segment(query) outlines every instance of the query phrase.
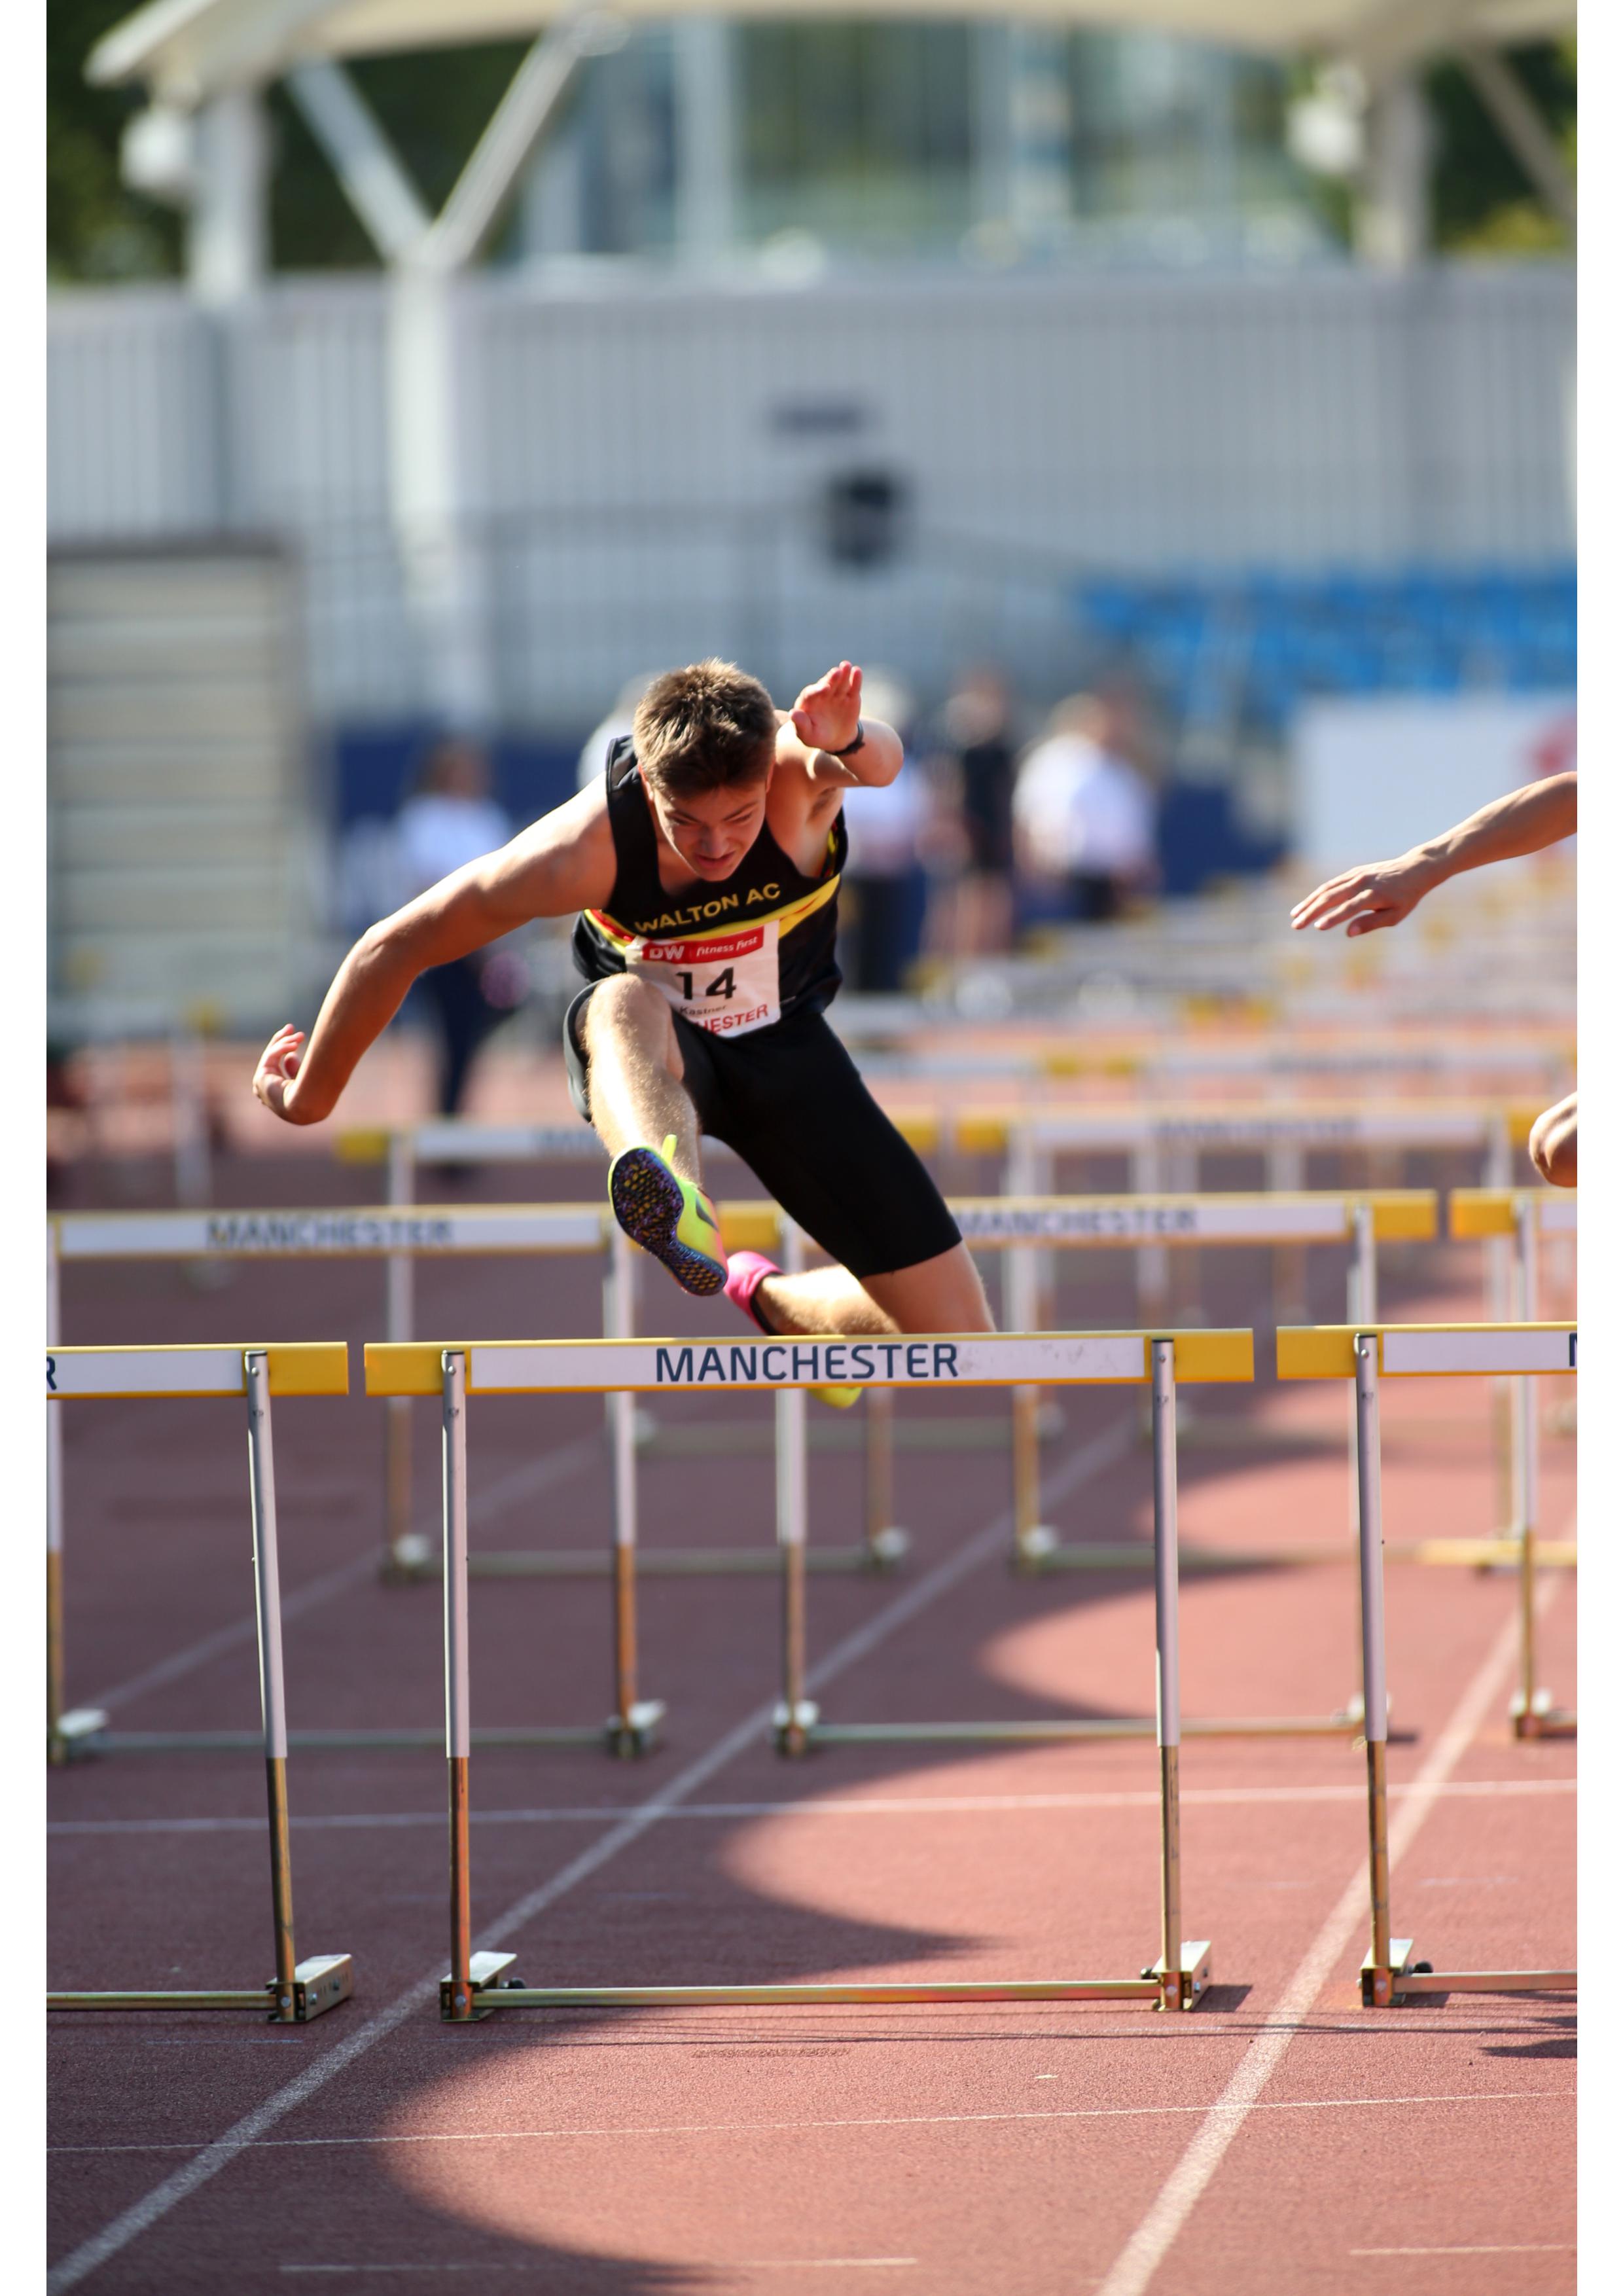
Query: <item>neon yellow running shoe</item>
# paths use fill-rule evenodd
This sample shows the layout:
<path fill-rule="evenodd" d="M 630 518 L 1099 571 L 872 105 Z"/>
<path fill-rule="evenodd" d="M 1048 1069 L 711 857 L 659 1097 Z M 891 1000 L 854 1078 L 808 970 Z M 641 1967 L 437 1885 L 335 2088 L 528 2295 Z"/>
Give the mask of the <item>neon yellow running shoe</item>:
<path fill-rule="evenodd" d="M 701 1186 L 680 1178 L 668 1163 L 676 1149 L 676 1136 L 667 1136 L 660 1152 L 644 1144 L 624 1150 L 611 1165 L 608 1185 L 611 1205 L 619 1226 L 637 1243 L 663 1264 L 684 1290 L 696 1296 L 709 1296 L 723 1289 L 728 1275 L 719 1222 L 711 1201 Z"/>

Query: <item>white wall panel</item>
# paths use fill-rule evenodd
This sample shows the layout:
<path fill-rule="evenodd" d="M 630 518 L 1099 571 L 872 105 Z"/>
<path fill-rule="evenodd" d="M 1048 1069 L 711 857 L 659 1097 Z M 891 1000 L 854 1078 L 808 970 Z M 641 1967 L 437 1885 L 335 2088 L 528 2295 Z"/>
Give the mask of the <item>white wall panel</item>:
<path fill-rule="evenodd" d="M 559 726 L 596 714 L 625 676 L 679 653 L 739 652 L 779 683 L 836 643 L 932 683 L 981 629 L 1032 676 L 1066 674 L 1066 585 L 1082 572 L 1563 559 L 1574 545 L 1564 437 L 1573 358 L 1573 280 L 1561 267 L 1478 266 L 1387 278 L 1353 269 L 1269 275 L 1056 273 L 1046 277 L 881 276 L 797 289 L 701 290 L 627 281 L 545 289 L 507 274 L 465 282 L 456 307 L 467 518 L 489 548 L 503 711 Z M 70 542 L 234 530 L 283 539 L 301 559 L 310 702 L 320 717 L 393 714 L 421 706 L 420 671 L 389 526 L 385 289 L 375 280 L 282 283 L 226 323 L 154 291 L 60 295 L 50 307 L 52 537 Z M 865 575 L 828 566 L 816 530 L 818 491 L 832 472 L 870 465 L 895 471 L 913 490 L 914 544 L 894 568 Z M 856 422 L 846 433 L 784 427 L 816 410 Z"/>

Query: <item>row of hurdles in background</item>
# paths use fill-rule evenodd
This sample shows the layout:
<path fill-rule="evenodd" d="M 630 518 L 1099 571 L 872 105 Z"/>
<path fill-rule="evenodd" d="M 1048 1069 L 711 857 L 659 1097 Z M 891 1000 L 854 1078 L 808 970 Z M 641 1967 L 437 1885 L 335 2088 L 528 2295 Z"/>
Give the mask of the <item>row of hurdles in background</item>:
<path fill-rule="evenodd" d="M 48 1342 L 61 1339 L 59 1293 L 62 1267 L 146 1259 L 209 1266 L 231 1261 L 359 1257 L 386 1263 L 388 1341 L 412 1341 L 411 1271 L 418 1258 L 602 1255 L 606 1340 L 633 1338 L 636 1252 L 603 1206 L 568 1203 L 61 1216 L 50 1224 Z M 1349 1248 L 1346 1314 L 1357 1323 L 1377 1320 L 1379 1246 L 1436 1237 L 1439 1213 L 1435 1191 L 959 1199 L 952 1208 L 969 1242 L 1003 1254 L 1004 1326 L 1030 1332 L 1048 1327 L 1042 1259 L 1054 1250 L 1262 1247 L 1298 1253 L 1326 1244 Z M 613 1710 L 605 1726 L 507 1730 L 502 1742 L 541 1747 L 606 1744 L 619 1755 L 642 1754 L 656 1739 L 664 1706 L 640 1693 L 636 1585 L 643 1574 L 777 1570 L 775 1546 L 638 1549 L 639 1453 L 660 1439 L 628 1390 L 610 1393 L 606 1418 L 613 1488 L 613 1539 L 608 1550 L 510 1549 L 474 1555 L 470 1568 L 483 1576 L 609 1576 L 612 1582 Z M 1538 1564 L 1572 1564 L 1573 1546 L 1538 1538 L 1537 1423 L 1532 1386 L 1506 1382 L 1502 1416 L 1504 1519 L 1488 1536 L 1428 1539 L 1388 1549 L 1390 1560 L 1520 1570 L 1522 1652 L 1513 1715 L 1519 1735 L 1568 1734 L 1575 1725 L 1538 1685 L 1534 1590 Z M 1012 1383 L 1006 1428 L 962 1417 L 918 1426 L 921 1440 L 1007 1439 L 1013 1481 L 1012 1562 L 1021 1570 L 1142 1569 L 1150 1558 L 1140 1546 L 1097 1543 L 1067 1546 L 1041 1518 L 1042 1382 Z M 66 1513 L 61 1420 L 47 1420 L 47 1749 L 53 1762 L 95 1752 L 155 1751 L 201 1742 L 199 1734 L 110 1731 L 100 1710 L 66 1706 L 62 1586 Z M 1512 1298 L 1489 1269 L 1489 1313 L 1537 1319 L 1540 1239 L 1575 1234 L 1577 1197 L 1544 1190 L 1454 1190 L 1449 1203 L 1449 1234 L 1513 1253 Z M 815 1550 L 811 1568 L 889 1571 L 906 1553 L 907 1535 L 896 1520 L 894 1394 L 881 1382 L 865 1396 L 865 1530 L 858 1543 Z M 410 1405 L 393 1398 L 385 1425 L 383 1575 L 395 1580 L 431 1576 L 441 1567 L 432 1542 L 412 1529 Z M 766 1250 L 791 1269 L 801 1262 L 802 1241 L 769 1201 L 721 1206 L 727 1248 Z M 1323 1544 L 1265 1553 L 1186 1553 L 1185 1567 L 1226 1569 L 1337 1559 Z M 349 1748 L 425 1743 L 421 1732 L 302 1733 L 300 1743 Z M 1355 1695 L 1341 1710 L 1294 1724 L 1303 1734 L 1357 1734 L 1363 1708 Z M 240 1748 L 242 1734 L 214 1733 L 208 1743 Z M 1057 1724 L 1023 1734 L 1063 1735 L 1082 1726 Z M 672 1434 L 717 1441 L 716 1430 L 691 1428 Z"/>
<path fill-rule="evenodd" d="M 1253 1333 L 1234 1331 L 1040 1332 L 873 1341 L 807 1340 L 730 1345 L 632 1339 L 373 1343 L 365 1349 L 366 1393 L 384 1399 L 438 1398 L 442 1426 L 446 1732 L 450 1821 L 450 1954 L 440 1991 L 441 2017 L 462 2023 L 511 2008 L 1143 1998 L 1160 2009 L 1194 2009 L 1211 1980 L 1212 1940 L 1184 1938 L 1178 1754 L 1184 1734 L 1179 1681 L 1176 1397 L 1182 1384 L 1249 1382 L 1253 1375 Z M 807 1388 L 836 1381 L 889 1390 L 1127 1386 L 1147 1391 L 1152 1435 L 1155 1700 L 1153 1718 L 1080 1726 L 1051 1734 L 1154 1735 L 1160 1761 L 1160 1953 L 1135 1975 L 922 1983 L 528 1986 L 512 1978 L 512 1953 L 472 1950 L 469 1828 L 470 1691 L 466 1464 L 470 1399 L 485 1395 L 693 1393 L 712 1389 L 706 1357 L 715 1354 L 728 1387 L 773 1392 L 776 1423 L 778 1546 L 783 1573 L 783 1696 L 775 1722 L 779 1745 L 794 1752 L 816 1740 L 910 1734 L 824 1724 L 806 1694 Z M 347 1953 L 298 1958 L 294 1939 L 272 1409 L 277 1396 L 339 1396 L 348 1392 L 348 1348 L 330 1342 L 283 1347 L 53 1348 L 46 1352 L 47 1406 L 103 1398 L 212 1397 L 246 1401 L 275 1972 L 266 1986 L 212 1991 L 76 1991 L 48 1994 L 47 2005 L 63 2010 L 246 2009 L 287 2024 L 307 2021 L 349 1997 L 355 1972 Z M 1545 1323 L 1386 1325 L 1359 1319 L 1344 1326 L 1279 1329 L 1275 1365 L 1281 1379 L 1346 1379 L 1353 1395 L 1360 1605 L 1361 1734 L 1365 1745 L 1370 1930 L 1360 1993 L 1367 2007 L 1458 1990 L 1522 1992 L 1576 1989 L 1575 1969 L 1437 1971 L 1392 1934 L 1388 1881 L 1387 1716 L 1379 1401 L 1383 1379 L 1429 1376 L 1570 1379 L 1577 1372 L 1577 1326 Z"/>

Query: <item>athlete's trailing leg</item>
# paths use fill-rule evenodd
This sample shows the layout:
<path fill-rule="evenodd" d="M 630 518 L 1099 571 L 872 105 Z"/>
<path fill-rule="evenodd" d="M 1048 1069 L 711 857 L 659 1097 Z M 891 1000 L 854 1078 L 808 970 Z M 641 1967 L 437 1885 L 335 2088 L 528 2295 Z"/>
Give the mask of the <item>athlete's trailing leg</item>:
<path fill-rule="evenodd" d="M 765 1327 L 788 1336 L 838 1332 L 853 1336 L 993 1331 L 996 1327 L 977 1267 L 966 1246 L 962 1243 L 907 1268 L 858 1279 L 841 1267 L 831 1267 L 790 1276 L 753 1254 L 734 1253 L 729 1263 L 728 1292 Z"/>

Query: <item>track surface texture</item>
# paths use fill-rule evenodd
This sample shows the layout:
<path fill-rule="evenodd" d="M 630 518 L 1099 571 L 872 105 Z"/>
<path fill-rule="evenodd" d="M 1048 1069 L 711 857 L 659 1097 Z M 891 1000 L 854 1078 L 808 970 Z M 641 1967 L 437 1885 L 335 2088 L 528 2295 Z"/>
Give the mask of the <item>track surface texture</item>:
<path fill-rule="evenodd" d="M 450 2030 L 433 2000 L 446 1951 L 444 1762 L 436 1752 L 295 1754 L 290 1765 L 299 1951 L 354 1954 L 357 1997 L 307 2029 L 275 2030 L 244 2013 L 54 2017 L 52 2288 L 205 2296 L 311 2290 L 534 2289 L 551 2296 L 911 2290 L 932 2296 L 1545 2295 L 1574 2286 L 1574 2002 L 1459 1994 L 1380 2013 L 1357 2005 L 1366 1939 L 1362 1754 L 1345 1741 L 1186 1741 L 1182 1762 L 1184 1930 L 1214 1941 L 1214 1988 L 1192 2016 L 1136 2004 L 514 2013 Z M 790 1763 L 768 1742 L 779 1650 L 776 1586 L 764 1577 L 648 1578 L 641 1596 L 643 1692 L 669 1703 L 665 1743 L 639 1762 L 590 1752 L 479 1751 L 472 1763 L 474 1942 L 512 1949 L 528 1983 L 1134 1975 L 1159 1949 L 1156 1759 L 1152 1743 L 832 1747 Z M 897 1506 L 914 1548 L 897 1575 L 810 1580 L 812 1688 L 829 1720 L 1147 1714 L 1153 1697 L 1152 1592 L 1146 1570 L 1018 1578 L 1007 1569 L 1008 1466 L 991 1397 L 963 1409 L 903 1397 Z M 1389 1566 L 1394 1929 L 1440 1967 L 1560 1966 L 1574 1950 L 1575 1748 L 1511 1738 L 1516 1581 L 1507 1573 Z M 132 1730 L 257 1725 L 243 1429 L 230 1406 L 86 1405 L 66 1429 L 68 1693 Z M 1184 1713 L 1329 1713 L 1356 1687 L 1343 1387 L 1273 1385 L 1269 1257 L 1231 1250 L 1178 1274 L 1185 1308 L 1259 1331 L 1258 1387 L 1186 1395 L 1179 1528 L 1188 1547 L 1324 1546 L 1331 1562 L 1184 1577 Z M 53 1985 L 254 1986 L 271 1968 L 261 1765 L 255 1756 L 186 1753 L 85 1760 L 53 1776 Z M 440 1721 L 439 1587 L 380 1583 L 381 1407 L 356 1398 L 275 1407 L 290 1722 L 294 1728 Z M 243 1266 L 214 1288 L 174 1267 L 68 1271 L 66 1341 L 375 1337 L 383 1282 L 375 1266 Z M 602 1545 L 611 1520 L 602 1406 L 566 1398 L 472 1406 L 470 1483 L 474 1549 Z M 602 1580 L 474 1580 L 473 1725 L 599 1722 L 611 1705 L 608 1587 Z M 773 1534 L 765 1399 L 660 1414 L 642 1465 L 643 1546 L 763 1545 Z M 1385 1390 L 1386 1538 L 1483 1536 L 1503 1523 L 1487 1385 L 1428 1381 Z M 1044 1448 L 1047 1516 L 1068 1542 L 1149 1542 L 1151 1470 L 1135 1396 L 1070 1393 Z M 417 1330 L 501 1337 L 600 1329 L 596 1265 L 561 1260 L 418 1268 Z M 1394 1253 L 1382 1275 L 1389 1317 L 1480 1315 L 1476 1249 L 1440 1245 Z M 813 1410 L 813 1545 L 861 1536 L 860 1416 Z M 309 1157 L 222 1160 L 220 1203 L 349 1201 L 365 1178 Z M 1136 1324 L 1129 1253 L 1062 1261 L 1057 1316 L 1073 1325 Z M 1541 1680 L 1574 1702 L 1573 1576 L 1541 1580 Z M 641 1329 L 731 1332 L 727 1303 L 686 1300 L 652 1266 L 642 1274 Z M 1545 1535 L 1572 1537 L 1574 1444 L 1552 1396 L 1542 1453 Z M 437 1529 L 437 1414 L 424 1405 L 414 1434 L 418 1522 Z M 1345 1263 L 1333 1250 L 1309 1258 L 1309 1313 L 1340 1322 Z M 595 1194 L 594 1167 L 525 1175 L 527 1195 Z M 62 1201 L 117 1201 L 105 1174 L 75 1169 Z"/>

